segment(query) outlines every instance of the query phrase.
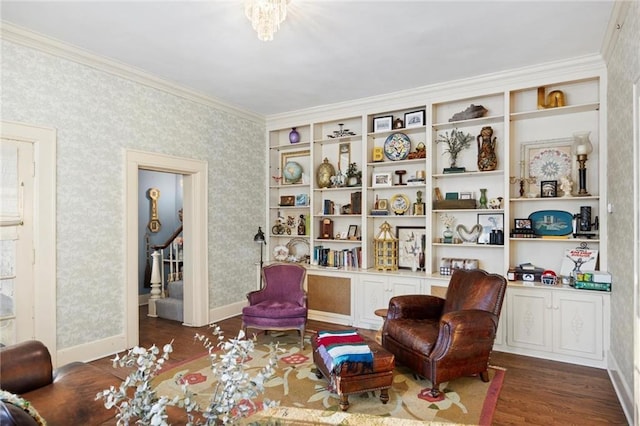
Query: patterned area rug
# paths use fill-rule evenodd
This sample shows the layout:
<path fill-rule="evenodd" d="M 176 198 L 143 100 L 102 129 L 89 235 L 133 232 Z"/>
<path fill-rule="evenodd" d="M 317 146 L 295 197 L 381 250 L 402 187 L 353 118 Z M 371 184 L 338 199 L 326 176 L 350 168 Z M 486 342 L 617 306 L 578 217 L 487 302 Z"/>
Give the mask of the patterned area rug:
<path fill-rule="evenodd" d="M 286 424 L 354 424 L 355 419 L 347 417 L 372 416 L 366 424 L 412 424 L 416 421 L 427 422 L 490 425 L 506 370 L 498 367 L 490 367 L 490 381 L 484 384 L 479 377 L 465 377 L 441 384 L 441 397 L 434 401 L 428 394 L 430 382 L 401 365 L 395 365 L 393 386 L 389 391 L 390 399 L 387 404 L 381 404 L 379 392 L 369 392 L 349 395 L 350 405 L 346 415 L 339 409 L 339 396 L 330 391 L 328 382 L 325 378 L 317 379 L 311 352 L 310 333 L 305 337 L 305 350 L 299 349 L 297 333 L 292 333 L 259 334 L 253 358 L 249 362 L 250 368 L 257 370 L 266 364 L 271 350 L 270 344 L 277 342 L 285 352 L 280 355 L 276 375 L 266 383 L 266 393 L 260 396 L 280 402 L 280 408 L 256 414 L 248 419 L 279 419 Z M 209 359 L 204 355 L 177 365 L 168 365 L 169 369 L 154 380 L 159 395 L 173 396 L 180 393 L 180 381 L 187 381 L 201 406 L 206 406 L 212 387 Z"/>

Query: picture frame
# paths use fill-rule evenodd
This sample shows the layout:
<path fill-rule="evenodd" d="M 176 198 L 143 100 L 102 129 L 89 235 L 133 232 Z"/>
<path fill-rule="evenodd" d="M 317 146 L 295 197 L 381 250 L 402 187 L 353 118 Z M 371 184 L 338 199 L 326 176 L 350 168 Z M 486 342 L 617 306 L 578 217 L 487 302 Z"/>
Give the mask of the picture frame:
<path fill-rule="evenodd" d="M 376 208 L 379 210 L 388 210 L 389 206 L 389 202 L 388 199 L 378 199 Z"/>
<path fill-rule="evenodd" d="M 309 199 L 308 194 L 304 193 L 302 194 L 297 194 L 296 197 L 295 202 L 295 206 L 308 206 L 309 204 Z"/>
<path fill-rule="evenodd" d="M 388 187 L 392 186 L 393 182 L 391 173 L 373 173 L 372 178 L 372 187 Z"/>
<path fill-rule="evenodd" d="M 356 225 L 350 225 L 348 229 L 347 239 L 357 239 L 357 230 L 358 226 Z"/>
<path fill-rule="evenodd" d="M 504 213 L 478 213 L 478 220 L 477 222 L 482 228 L 480 235 L 478 237 L 477 244 L 490 244 L 490 237 L 491 231 L 495 229 L 499 229 L 504 230 Z"/>
<path fill-rule="evenodd" d="M 280 171 L 282 178 L 281 185 L 287 185 L 303 183 L 309 178 L 304 176 L 310 169 L 310 150 L 303 150 L 301 151 L 286 151 L 282 152 L 281 156 L 280 167 Z M 287 181 L 282 174 L 285 164 L 289 161 L 294 161 L 300 164 L 302 168 L 302 175 L 301 182 L 291 182 Z"/>
<path fill-rule="evenodd" d="M 398 240 L 398 268 L 403 269 L 411 269 L 420 252 L 423 252 L 424 248 L 423 247 L 426 243 L 426 227 L 422 226 L 396 226 L 396 237 Z"/>
<path fill-rule="evenodd" d="M 293 206 L 295 205 L 296 197 L 291 195 L 286 195 L 288 196 L 280 196 L 280 201 L 279 206 Z"/>
<path fill-rule="evenodd" d="M 373 118 L 373 132 L 379 132 L 388 131 L 392 130 L 393 122 L 393 116 L 389 115 L 390 116 L 385 116 L 377 117 Z"/>
<path fill-rule="evenodd" d="M 559 181 L 565 176 L 570 176 L 572 181 L 576 181 L 574 165 L 575 161 L 572 151 L 573 142 L 573 138 L 564 138 L 534 141 L 521 143 L 521 166 L 525 169 L 520 171 L 522 178 L 536 178 L 538 182 L 554 180 Z"/>
<path fill-rule="evenodd" d="M 464 200 L 468 200 L 472 199 L 472 192 L 465 191 L 467 192 L 460 192 L 459 195 L 459 199 Z"/>
<path fill-rule="evenodd" d="M 553 198 L 557 197 L 557 180 L 546 180 L 540 182 L 540 194 L 541 198 Z"/>
<path fill-rule="evenodd" d="M 517 230 L 532 230 L 533 228 L 533 224 L 531 219 L 529 218 L 515 218 L 514 221 L 514 229 Z"/>
<path fill-rule="evenodd" d="M 417 110 L 419 111 L 408 112 L 404 114 L 404 122 L 405 128 L 409 128 L 420 127 L 425 125 L 425 110 Z"/>

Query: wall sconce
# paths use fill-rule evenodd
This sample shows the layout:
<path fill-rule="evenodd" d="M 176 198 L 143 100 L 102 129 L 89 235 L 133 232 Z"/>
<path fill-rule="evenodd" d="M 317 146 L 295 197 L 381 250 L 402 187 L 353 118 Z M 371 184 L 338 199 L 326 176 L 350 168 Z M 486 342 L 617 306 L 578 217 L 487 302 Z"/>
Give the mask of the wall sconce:
<path fill-rule="evenodd" d="M 589 139 L 590 131 L 583 131 L 573 133 L 574 141 L 573 148 L 576 155 L 579 166 L 578 172 L 579 174 L 579 185 L 578 196 L 587 196 L 591 195 L 587 192 L 586 185 L 586 163 L 588 156 L 592 151 L 593 147 Z"/>
<path fill-rule="evenodd" d="M 257 232 L 254 237 L 254 242 L 260 244 L 260 288 L 262 288 L 262 278 L 263 258 L 263 248 L 266 244 L 264 232 L 261 229 L 261 227 L 259 227 Z"/>

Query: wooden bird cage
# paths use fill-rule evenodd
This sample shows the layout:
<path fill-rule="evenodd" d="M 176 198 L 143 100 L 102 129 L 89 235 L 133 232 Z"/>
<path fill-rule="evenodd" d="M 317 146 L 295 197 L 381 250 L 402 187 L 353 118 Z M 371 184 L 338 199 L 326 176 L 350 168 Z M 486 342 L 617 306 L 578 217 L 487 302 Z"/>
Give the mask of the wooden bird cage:
<path fill-rule="evenodd" d="M 380 227 L 380 231 L 374 239 L 374 258 L 375 269 L 381 271 L 393 271 L 398 270 L 398 239 L 394 237 L 391 231 L 391 227 L 388 222 L 385 221 Z"/>

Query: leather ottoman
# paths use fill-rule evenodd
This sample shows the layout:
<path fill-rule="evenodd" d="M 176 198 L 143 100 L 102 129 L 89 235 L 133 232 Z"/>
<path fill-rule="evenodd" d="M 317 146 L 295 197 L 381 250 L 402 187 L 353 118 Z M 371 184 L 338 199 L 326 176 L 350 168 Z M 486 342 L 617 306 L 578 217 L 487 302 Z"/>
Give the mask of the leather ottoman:
<path fill-rule="evenodd" d="M 337 371 L 329 371 L 326 362 L 319 353 L 317 339 L 312 337 L 313 359 L 318 370 L 316 374 L 318 378 L 324 377 L 328 379 L 333 386 L 334 390 L 340 397 L 340 407 L 344 412 L 349 408 L 348 395 L 352 394 L 380 390 L 380 399 L 384 405 L 389 401 L 388 389 L 392 386 L 395 362 L 394 355 L 387 351 L 383 347 L 372 341 L 366 341 L 373 354 L 373 368 L 361 363 L 345 363 L 339 366 Z"/>

